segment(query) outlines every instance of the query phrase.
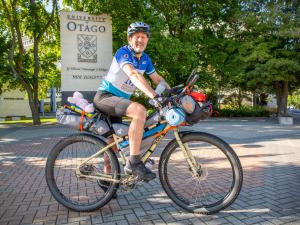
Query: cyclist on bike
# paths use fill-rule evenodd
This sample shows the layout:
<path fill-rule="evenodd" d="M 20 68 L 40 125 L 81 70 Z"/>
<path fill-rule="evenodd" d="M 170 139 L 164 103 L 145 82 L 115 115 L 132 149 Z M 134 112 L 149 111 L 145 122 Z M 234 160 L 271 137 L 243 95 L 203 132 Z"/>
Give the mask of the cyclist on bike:
<path fill-rule="evenodd" d="M 149 56 L 143 51 L 146 49 L 150 34 L 150 29 L 149 25 L 143 22 L 133 22 L 128 28 L 127 32 L 128 44 L 118 49 L 114 56 L 109 70 L 94 98 L 94 104 L 98 109 L 107 114 L 110 115 L 113 122 L 119 122 L 122 116 L 127 116 L 133 119 L 132 120 L 129 129 L 130 157 L 127 159 L 125 168 L 126 172 L 137 176 L 141 179 L 147 181 L 154 179 L 157 176 L 152 171 L 145 167 L 141 160 L 140 149 L 146 117 L 146 110 L 144 106 L 136 102 L 131 101 L 130 98 L 136 88 L 142 91 L 145 95 L 154 100 L 157 105 L 162 104 L 162 100 L 152 88 L 143 75 L 144 73 L 157 85 L 161 82 L 166 84 L 168 86 L 165 81 L 156 71 Z"/>

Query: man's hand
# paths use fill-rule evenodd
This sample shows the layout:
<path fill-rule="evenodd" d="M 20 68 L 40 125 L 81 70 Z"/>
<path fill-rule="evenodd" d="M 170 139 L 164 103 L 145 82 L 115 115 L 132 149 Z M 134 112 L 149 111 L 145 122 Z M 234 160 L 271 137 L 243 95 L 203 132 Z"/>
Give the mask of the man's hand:
<path fill-rule="evenodd" d="M 157 108 L 161 108 L 165 106 L 167 102 L 168 98 L 160 96 L 161 95 L 157 95 L 152 99 L 155 107 Z"/>

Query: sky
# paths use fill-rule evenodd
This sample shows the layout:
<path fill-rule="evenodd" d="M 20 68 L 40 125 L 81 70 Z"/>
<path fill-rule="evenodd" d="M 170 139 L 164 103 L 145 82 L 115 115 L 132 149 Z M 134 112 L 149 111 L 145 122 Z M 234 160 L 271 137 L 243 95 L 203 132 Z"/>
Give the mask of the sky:
<path fill-rule="evenodd" d="M 49 12 L 53 11 L 52 10 L 52 0 L 49 0 L 49 2 L 46 7 L 46 10 Z M 60 10 L 62 7 L 62 0 L 58 0 L 59 8 Z"/>

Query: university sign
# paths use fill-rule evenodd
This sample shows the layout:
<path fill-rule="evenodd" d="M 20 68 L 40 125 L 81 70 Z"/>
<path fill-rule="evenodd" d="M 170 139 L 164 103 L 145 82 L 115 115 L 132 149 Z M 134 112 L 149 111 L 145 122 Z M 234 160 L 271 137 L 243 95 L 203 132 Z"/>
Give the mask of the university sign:
<path fill-rule="evenodd" d="M 112 28 L 110 15 L 89 15 L 88 13 L 75 11 L 69 12 L 65 11 L 61 11 L 60 15 L 61 23 L 61 88 L 63 101 L 75 91 L 82 91 L 86 98 L 91 98 L 99 86 L 102 79 L 106 74 L 109 68 L 112 58 Z"/>

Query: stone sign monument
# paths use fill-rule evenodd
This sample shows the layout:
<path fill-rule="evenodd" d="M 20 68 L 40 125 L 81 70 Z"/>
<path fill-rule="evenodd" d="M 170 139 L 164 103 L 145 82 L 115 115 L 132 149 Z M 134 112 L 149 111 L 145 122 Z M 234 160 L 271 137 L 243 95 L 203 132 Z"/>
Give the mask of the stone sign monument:
<path fill-rule="evenodd" d="M 61 26 L 60 24 L 61 44 L 61 82 L 62 102 L 64 103 L 69 95 L 71 97 L 74 91 L 79 91 L 83 93 L 84 97 L 91 101 L 95 92 L 100 85 L 102 79 L 106 74 L 110 66 L 112 59 L 112 23 L 109 15 L 93 15 L 83 12 L 73 11 L 69 12 L 61 10 L 60 15 Z"/>

